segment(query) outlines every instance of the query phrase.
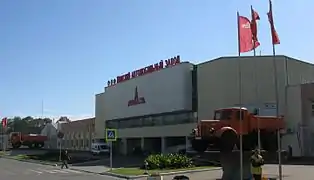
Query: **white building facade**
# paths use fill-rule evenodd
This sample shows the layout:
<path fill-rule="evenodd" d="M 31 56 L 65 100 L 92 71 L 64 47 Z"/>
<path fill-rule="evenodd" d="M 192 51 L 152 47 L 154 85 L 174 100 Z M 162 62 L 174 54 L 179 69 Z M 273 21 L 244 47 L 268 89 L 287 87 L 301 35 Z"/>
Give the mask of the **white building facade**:
<path fill-rule="evenodd" d="M 119 141 L 116 145 L 120 152 L 124 154 L 130 154 L 133 148 L 140 147 L 145 150 L 163 152 L 167 151 L 167 147 L 178 145 L 184 145 L 188 144 L 187 137 L 197 121 L 196 113 L 193 111 L 192 84 L 192 73 L 194 66 L 186 61 L 175 65 L 122 82 L 105 88 L 105 92 L 100 94 L 96 95 L 96 135 L 99 139 L 104 137 L 104 127 L 109 128 L 114 128 L 118 130 Z M 99 128 L 97 123 L 102 120 L 104 124 L 99 123 L 103 129 Z M 98 109 L 100 105 L 102 109 Z"/>

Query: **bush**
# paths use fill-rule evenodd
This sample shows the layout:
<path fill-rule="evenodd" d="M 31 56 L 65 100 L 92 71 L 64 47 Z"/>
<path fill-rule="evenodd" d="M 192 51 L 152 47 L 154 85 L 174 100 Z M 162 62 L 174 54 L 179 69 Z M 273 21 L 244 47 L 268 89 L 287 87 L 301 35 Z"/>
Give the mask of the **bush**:
<path fill-rule="evenodd" d="M 186 168 L 191 167 L 193 166 L 192 161 L 193 160 L 185 155 L 179 154 L 156 154 L 154 155 L 150 155 L 146 158 L 144 162 L 147 162 L 148 166 L 146 167 L 149 169 L 171 169 Z"/>

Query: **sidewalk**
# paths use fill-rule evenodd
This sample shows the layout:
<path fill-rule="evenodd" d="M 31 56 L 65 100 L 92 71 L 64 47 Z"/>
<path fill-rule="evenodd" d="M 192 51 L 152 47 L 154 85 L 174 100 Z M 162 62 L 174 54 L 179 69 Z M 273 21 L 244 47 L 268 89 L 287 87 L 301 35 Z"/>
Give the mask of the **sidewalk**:
<path fill-rule="evenodd" d="M 104 173 L 110 170 L 110 168 L 103 166 L 74 166 L 70 165 L 70 169 L 76 170 L 89 173 L 100 174 Z"/>

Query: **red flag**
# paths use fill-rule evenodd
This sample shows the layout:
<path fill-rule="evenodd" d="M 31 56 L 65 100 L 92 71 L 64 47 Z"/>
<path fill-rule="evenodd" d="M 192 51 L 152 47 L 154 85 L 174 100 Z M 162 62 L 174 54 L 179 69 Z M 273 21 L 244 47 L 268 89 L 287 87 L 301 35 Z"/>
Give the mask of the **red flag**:
<path fill-rule="evenodd" d="M 3 118 L 2 121 L 2 126 L 3 128 L 7 127 L 7 118 Z"/>
<path fill-rule="evenodd" d="M 251 26 L 252 36 L 253 42 L 258 42 L 257 31 L 257 20 L 260 20 L 259 14 L 255 11 L 254 10 L 251 5 L 251 17 L 252 15 Z"/>
<path fill-rule="evenodd" d="M 252 51 L 252 50 L 260 45 L 259 42 L 255 42 L 255 47 L 252 40 L 252 33 L 250 24 L 251 24 L 250 20 L 247 18 L 243 16 L 239 16 L 239 13 L 238 16 L 238 34 L 239 48 L 239 52 L 242 53 Z"/>
<path fill-rule="evenodd" d="M 269 12 L 267 13 L 269 22 L 270 23 L 271 31 L 272 39 L 272 43 L 273 45 L 280 44 L 280 40 L 278 35 L 275 29 L 274 24 L 272 9 L 272 4 L 271 0 L 269 0 Z"/>

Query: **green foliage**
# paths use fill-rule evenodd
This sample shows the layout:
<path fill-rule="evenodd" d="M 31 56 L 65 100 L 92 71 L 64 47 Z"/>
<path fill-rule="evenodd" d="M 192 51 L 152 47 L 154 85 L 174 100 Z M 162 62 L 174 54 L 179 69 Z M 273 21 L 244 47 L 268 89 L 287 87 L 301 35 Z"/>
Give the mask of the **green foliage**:
<path fill-rule="evenodd" d="M 150 155 L 146 158 L 144 162 L 147 162 L 148 166 L 146 167 L 149 169 L 173 169 L 184 168 L 188 168 L 193 166 L 192 159 L 186 156 L 187 155 L 177 154 L 157 154 L 153 155 Z"/>
<path fill-rule="evenodd" d="M 16 116 L 17 117 L 9 118 L 8 119 L 8 124 L 6 129 L 6 133 L 15 132 L 30 133 L 37 134 L 41 133 L 41 131 L 44 127 L 46 123 L 51 123 L 52 121 L 51 119 L 47 118 L 34 118 L 30 116 L 25 117 L 23 118 Z M 0 130 L 2 127 L 3 126 L 0 126 Z"/>

